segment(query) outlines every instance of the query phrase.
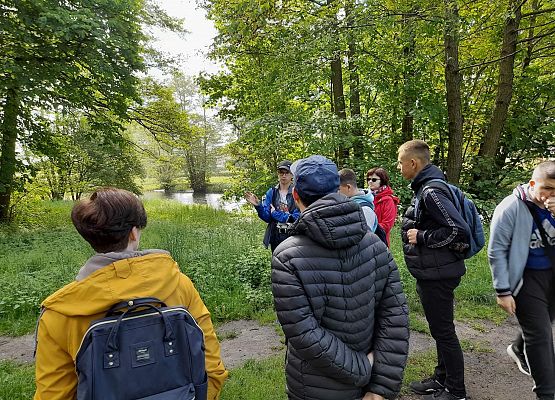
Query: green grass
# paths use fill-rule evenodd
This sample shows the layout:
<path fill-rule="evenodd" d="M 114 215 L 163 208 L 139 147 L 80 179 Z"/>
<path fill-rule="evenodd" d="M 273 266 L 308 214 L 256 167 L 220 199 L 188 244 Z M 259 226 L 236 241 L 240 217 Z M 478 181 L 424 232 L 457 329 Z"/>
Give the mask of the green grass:
<path fill-rule="evenodd" d="M 280 355 L 260 361 L 249 360 L 242 366 L 231 370 L 229 379 L 225 383 L 221 396 L 221 400 L 286 400 L 285 389 L 284 356 Z M 0 366 L 0 400 L 27 400 L 32 398 L 35 389 L 34 382 L 34 365 L 22 365 L 11 362 L 1 361 Z"/>
<path fill-rule="evenodd" d="M 437 363 L 437 354 L 434 348 L 431 350 L 417 353 L 409 356 L 405 370 L 401 394 L 406 394 L 410 392 L 409 383 L 415 381 L 419 381 L 426 377 L 429 377 L 434 370 Z"/>
<path fill-rule="evenodd" d="M 35 387 L 34 384 L 34 365 L 21 365 L 13 362 L 1 361 L 0 364 L 0 400 L 30 400 L 33 396 Z"/>
<path fill-rule="evenodd" d="M 222 193 L 231 187 L 232 181 L 232 177 L 229 175 L 218 175 L 216 176 L 211 176 L 208 181 L 207 186 L 207 192 L 212 193 Z M 139 181 L 143 192 L 154 191 L 152 190 L 162 189 L 161 185 L 157 178 L 149 177 Z M 175 186 L 174 190 L 177 191 L 191 190 L 189 180 L 185 177 L 179 177 L 175 179 Z"/>
<path fill-rule="evenodd" d="M 149 220 L 141 238 L 141 248 L 159 248 L 169 250 L 184 272 L 192 279 L 216 321 L 251 318 L 271 305 L 270 284 L 269 279 L 261 283 L 257 291 L 246 284 L 240 273 L 241 263 L 250 257 L 254 260 L 253 268 L 260 268 L 269 277 L 270 261 L 270 252 L 263 249 L 261 242 L 265 225 L 251 214 L 232 214 L 202 206 L 186 206 L 179 203 L 165 200 L 154 200 L 145 202 Z M 0 283 L 4 289 L 0 292 L 0 334 L 19 335 L 31 332 L 34 328 L 41 301 L 56 290 L 74 279 L 78 270 L 93 253 L 88 244 L 80 237 L 71 224 L 69 217 L 71 202 L 45 202 L 42 209 L 33 216 L 33 221 L 22 228 L 5 227 L 0 230 L 0 257 L 3 263 L 0 273 Z"/>
<path fill-rule="evenodd" d="M 150 220 L 142 236 L 141 248 L 159 248 L 169 250 L 182 269 L 194 282 L 211 312 L 215 323 L 242 318 L 255 319 L 263 323 L 272 323 L 276 317 L 268 298 L 270 294 L 269 275 L 270 252 L 263 249 L 261 243 L 265 225 L 251 212 L 243 214 L 230 214 L 203 206 L 187 206 L 168 200 L 151 200 L 144 203 Z M 69 218 L 72 202 L 45 202 L 25 216 L 19 228 L 7 227 L 0 228 L 0 256 L 3 262 L 0 272 L 0 334 L 19 335 L 33 331 L 39 305 L 45 297 L 73 279 L 80 267 L 93 252 L 88 245 L 75 231 Z M 468 270 L 456 292 L 455 317 L 479 328 L 481 318 L 500 323 L 507 317 L 496 305 L 486 255 L 484 250 L 467 262 Z M 282 355 L 261 361 L 250 361 L 242 367 L 233 370 L 222 394 L 222 400 L 249 399 L 286 399 Z M 33 367 L 0 361 L 0 399 L 29 399 L 34 391 Z M 405 266 L 398 226 L 392 233 L 392 253 L 398 265 L 411 313 L 411 329 L 422 332 L 429 332 L 415 288 L 415 282 Z M 407 366 L 403 391 L 407 390 L 408 382 L 428 376 L 436 364 L 435 351 L 430 351 L 410 356 Z M 471 342 L 463 342 L 466 351 L 488 351 L 484 346 Z"/>
<path fill-rule="evenodd" d="M 260 361 L 248 360 L 242 367 L 234 369 L 230 372 L 230 377 L 226 382 L 221 395 L 221 400 L 286 400 L 285 387 L 284 358 L 283 354 Z"/>

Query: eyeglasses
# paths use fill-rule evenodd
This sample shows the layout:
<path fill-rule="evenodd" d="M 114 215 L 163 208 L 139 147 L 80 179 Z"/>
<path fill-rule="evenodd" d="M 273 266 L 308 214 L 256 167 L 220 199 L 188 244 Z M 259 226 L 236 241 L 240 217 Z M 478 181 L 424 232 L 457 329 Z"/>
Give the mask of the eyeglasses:
<path fill-rule="evenodd" d="M 380 181 L 380 178 L 369 178 L 368 177 L 367 182 L 375 182 Z"/>

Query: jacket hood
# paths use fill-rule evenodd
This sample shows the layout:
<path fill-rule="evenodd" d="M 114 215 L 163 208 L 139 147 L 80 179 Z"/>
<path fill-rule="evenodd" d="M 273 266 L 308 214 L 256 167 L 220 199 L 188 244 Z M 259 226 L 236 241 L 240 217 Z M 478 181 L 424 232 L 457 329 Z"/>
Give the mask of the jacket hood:
<path fill-rule="evenodd" d="M 387 186 L 384 189 L 374 195 L 376 203 L 377 203 L 381 202 L 384 198 L 388 196 L 391 197 L 395 205 L 399 205 L 400 201 L 398 197 L 395 196 L 391 187 Z"/>
<path fill-rule="evenodd" d="M 336 249 L 347 248 L 359 243 L 368 231 L 362 209 L 358 204 L 347 197 L 339 193 L 332 193 L 323 197 L 315 202 L 302 213 L 297 221 L 290 230 L 292 235 L 305 235 L 325 248 Z"/>
<path fill-rule="evenodd" d="M 105 312 L 115 303 L 127 300 L 131 297 L 147 297 L 154 293 L 161 299 L 167 298 L 178 288 L 180 271 L 176 263 L 167 252 L 155 251 L 157 252 L 145 252 L 146 254 L 133 257 L 115 260 L 96 270 L 81 280 L 75 281 L 58 290 L 43 301 L 42 307 L 55 311 L 66 316 L 89 316 Z M 106 255 L 101 255 L 104 260 Z M 99 255 L 95 255 L 90 261 Z"/>
<path fill-rule="evenodd" d="M 416 176 L 411 183 L 411 187 L 415 193 L 419 190 L 421 186 L 425 184 L 428 180 L 435 179 L 440 179 L 446 181 L 445 175 L 439 168 L 432 164 L 429 164 L 423 168 Z"/>
<path fill-rule="evenodd" d="M 350 199 L 360 204 L 364 203 L 364 204 L 368 203 L 368 207 L 369 205 L 372 210 L 374 210 L 374 196 L 372 192 L 368 190 L 362 189 L 360 189 L 358 194 L 351 197 Z"/>
<path fill-rule="evenodd" d="M 518 186 L 513 190 L 513 194 L 519 199 L 525 201 L 529 201 L 533 202 L 529 194 L 529 184 L 522 184 Z"/>

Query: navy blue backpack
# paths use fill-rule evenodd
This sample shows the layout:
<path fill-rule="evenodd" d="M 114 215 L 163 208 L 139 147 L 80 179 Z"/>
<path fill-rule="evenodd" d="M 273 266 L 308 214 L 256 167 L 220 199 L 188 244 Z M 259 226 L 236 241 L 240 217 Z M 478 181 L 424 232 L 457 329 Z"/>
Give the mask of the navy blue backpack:
<path fill-rule="evenodd" d="M 77 400 L 189 400 L 196 399 L 207 400 L 207 377 L 205 369 L 204 339 L 202 330 L 184 306 L 168 307 L 157 298 L 140 298 L 117 304 L 112 307 L 105 318 L 92 322 L 83 339 L 76 357 L 76 369 L 78 377 Z"/>
<path fill-rule="evenodd" d="M 422 193 L 425 188 L 431 187 L 443 189 L 447 188 L 455 206 L 460 213 L 464 220 L 470 228 L 469 247 L 464 254 L 464 258 L 467 259 L 478 253 L 485 246 L 485 236 L 480 216 L 474 203 L 457 187 L 441 179 L 431 179 L 426 182 L 417 195 L 417 205 L 421 200 Z"/>

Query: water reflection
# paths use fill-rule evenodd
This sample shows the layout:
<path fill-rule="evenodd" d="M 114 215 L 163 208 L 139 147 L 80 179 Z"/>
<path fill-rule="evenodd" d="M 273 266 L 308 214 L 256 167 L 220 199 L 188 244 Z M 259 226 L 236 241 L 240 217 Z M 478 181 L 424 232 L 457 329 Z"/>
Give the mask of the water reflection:
<path fill-rule="evenodd" d="M 239 210 L 246 202 L 243 198 L 238 201 L 222 200 L 223 193 L 204 193 L 184 192 L 166 192 L 163 190 L 154 190 L 156 191 L 147 192 L 142 196 L 144 200 L 157 199 L 169 199 L 176 200 L 184 204 L 191 205 L 196 204 L 207 205 L 216 209 L 222 209 L 228 211 L 232 211 Z"/>

